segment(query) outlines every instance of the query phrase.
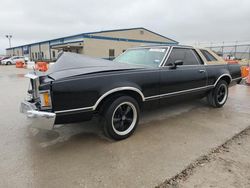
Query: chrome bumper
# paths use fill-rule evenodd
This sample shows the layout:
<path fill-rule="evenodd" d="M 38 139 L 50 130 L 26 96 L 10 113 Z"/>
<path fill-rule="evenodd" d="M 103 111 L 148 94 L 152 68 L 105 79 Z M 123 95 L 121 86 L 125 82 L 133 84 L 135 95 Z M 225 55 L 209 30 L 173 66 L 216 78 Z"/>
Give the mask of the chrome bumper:
<path fill-rule="evenodd" d="M 20 112 L 26 114 L 26 115 L 28 118 L 32 127 L 43 129 L 51 130 L 54 128 L 54 124 L 56 116 L 56 114 L 54 113 L 46 112 L 42 111 L 38 111 L 35 105 L 32 103 L 26 101 L 22 101 L 20 107 Z"/>

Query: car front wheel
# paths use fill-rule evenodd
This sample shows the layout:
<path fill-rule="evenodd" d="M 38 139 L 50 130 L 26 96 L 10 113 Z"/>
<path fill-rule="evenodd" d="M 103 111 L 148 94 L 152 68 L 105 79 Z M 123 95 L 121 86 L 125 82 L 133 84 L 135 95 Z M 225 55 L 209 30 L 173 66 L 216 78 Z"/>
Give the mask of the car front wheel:
<path fill-rule="evenodd" d="M 208 101 L 208 103 L 212 106 L 216 108 L 220 108 L 221 107 L 226 103 L 228 96 L 228 83 L 226 81 L 222 80 L 220 80 L 214 89 L 211 91 L 210 92 L 207 97 Z"/>
<path fill-rule="evenodd" d="M 139 107 L 137 102 L 134 98 L 127 96 L 121 96 L 109 104 L 104 113 L 104 131 L 106 135 L 107 136 L 113 138 L 111 139 L 119 140 L 124 139 L 130 136 L 135 130 L 138 123 L 139 117 Z"/>

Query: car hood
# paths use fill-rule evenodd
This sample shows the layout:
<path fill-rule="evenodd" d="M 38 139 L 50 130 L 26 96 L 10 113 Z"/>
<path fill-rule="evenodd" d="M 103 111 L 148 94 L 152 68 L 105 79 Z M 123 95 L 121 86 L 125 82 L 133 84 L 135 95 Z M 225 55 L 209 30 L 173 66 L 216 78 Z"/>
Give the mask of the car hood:
<path fill-rule="evenodd" d="M 97 58 L 93 58 L 85 55 L 76 54 L 76 53 L 65 52 L 60 55 L 60 56 L 54 65 L 52 65 L 50 69 L 47 71 L 46 75 L 47 75 L 55 80 L 56 80 L 79 75 L 92 74 L 102 72 L 109 72 L 136 69 L 140 69 L 145 67 L 133 65 L 123 63 L 119 63 L 112 61 Z"/>

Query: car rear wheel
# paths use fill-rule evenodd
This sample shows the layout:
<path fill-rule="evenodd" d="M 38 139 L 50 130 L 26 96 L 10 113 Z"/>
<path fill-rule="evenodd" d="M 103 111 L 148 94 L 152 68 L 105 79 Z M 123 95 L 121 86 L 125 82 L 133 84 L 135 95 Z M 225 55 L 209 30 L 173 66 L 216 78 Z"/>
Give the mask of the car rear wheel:
<path fill-rule="evenodd" d="M 214 89 L 211 91 L 210 92 L 207 97 L 208 101 L 208 103 L 212 106 L 216 108 L 220 108 L 221 107 L 226 103 L 228 96 L 228 83 L 226 81 L 222 80 L 220 80 Z"/>
<path fill-rule="evenodd" d="M 119 140 L 124 139 L 130 136 L 135 130 L 138 123 L 139 117 L 139 107 L 137 102 L 134 98 L 127 96 L 121 96 L 113 101 L 113 102 L 109 103 L 109 105 L 104 112 L 103 117 L 104 115 L 104 132 L 107 136 L 113 138 L 111 139 Z"/>

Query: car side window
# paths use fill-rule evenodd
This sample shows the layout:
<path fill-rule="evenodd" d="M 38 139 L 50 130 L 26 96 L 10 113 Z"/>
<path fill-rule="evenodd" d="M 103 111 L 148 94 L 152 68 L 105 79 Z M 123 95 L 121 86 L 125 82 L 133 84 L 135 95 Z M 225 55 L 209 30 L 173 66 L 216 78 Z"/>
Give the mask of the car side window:
<path fill-rule="evenodd" d="M 173 48 L 173 49 L 165 65 L 165 66 L 169 66 L 176 61 L 179 60 L 183 61 L 183 65 L 197 65 L 201 64 L 200 60 L 197 56 L 193 49 L 179 48 Z"/>
<path fill-rule="evenodd" d="M 217 61 L 217 59 L 210 53 L 206 50 L 200 50 L 203 55 L 206 59 L 208 61 Z"/>

